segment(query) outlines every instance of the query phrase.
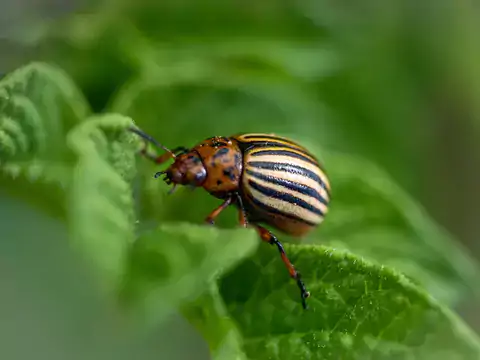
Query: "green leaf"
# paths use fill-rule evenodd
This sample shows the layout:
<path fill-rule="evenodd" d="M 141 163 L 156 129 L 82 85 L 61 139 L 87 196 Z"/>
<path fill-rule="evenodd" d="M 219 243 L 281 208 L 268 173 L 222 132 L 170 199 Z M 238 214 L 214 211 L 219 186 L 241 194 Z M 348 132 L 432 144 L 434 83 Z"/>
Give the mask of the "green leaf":
<path fill-rule="evenodd" d="M 220 43 L 222 53 L 235 52 L 234 48 L 253 56 L 237 57 L 240 62 L 244 61 L 248 65 L 258 60 L 257 53 L 260 52 L 260 62 L 269 61 L 282 66 L 303 77 L 310 75 L 318 76 L 318 68 L 323 68 L 325 61 L 309 55 L 315 51 L 319 30 L 309 22 L 305 22 L 305 16 L 294 6 L 285 7 L 274 2 L 266 6 L 276 15 L 264 17 L 258 15 L 256 10 L 239 14 L 236 5 L 215 1 L 205 4 L 187 6 L 153 2 L 138 4 L 122 1 L 116 1 L 108 6 L 95 6 L 95 10 L 73 15 L 60 21 L 48 24 L 47 30 L 38 41 L 42 45 L 48 46 L 47 58 L 58 63 L 70 72 L 88 95 L 96 110 L 103 109 L 107 99 L 125 81 L 138 72 L 152 75 L 152 63 L 165 63 L 151 53 L 158 54 L 158 50 L 172 46 L 186 48 L 183 60 L 190 61 L 200 58 L 206 53 L 216 54 L 217 46 L 211 43 Z M 302 42 L 299 46 L 292 40 L 278 52 L 274 52 L 277 48 L 275 42 L 285 40 L 278 32 L 289 34 L 292 30 L 301 35 Z M 215 22 L 200 20 L 206 8 L 217 13 Z M 234 39 L 226 39 L 225 29 L 234 29 L 233 33 Z M 188 47 L 202 47 L 201 52 L 189 53 Z M 177 59 L 166 53 L 167 59 L 173 67 Z M 201 33 L 210 37 L 206 42 Z M 186 29 L 178 24 L 188 24 Z M 250 35 L 245 39 L 247 28 Z M 290 24 L 286 29 L 284 21 Z M 290 19 L 294 13 L 296 19 Z M 229 24 L 226 28 L 220 24 Z"/>
<path fill-rule="evenodd" d="M 68 243 L 68 232 L 63 223 L 4 193 L 0 191 L 0 212 L 2 231 L 0 250 L 2 261 L 2 291 L 0 295 L 0 359 L 77 360 L 83 359 L 96 360 L 114 359 L 121 360 L 133 359 L 144 360 L 158 359 L 160 354 L 168 359 L 185 360 L 193 358 L 207 360 L 207 351 L 192 329 L 180 325 L 178 320 L 165 323 L 151 335 L 145 336 L 143 329 L 137 329 L 124 319 L 116 299 L 106 298 L 98 289 L 98 285 L 82 258 Z M 178 350 L 177 341 L 183 341 L 189 337 L 190 347 Z"/>
<path fill-rule="evenodd" d="M 294 138 L 303 143 L 323 161 L 332 183 L 332 200 L 329 212 L 323 224 L 304 241 L 308 243 L 318 243 L 347 248 L 353 252 L 401 271 L 422 284 L 433 296 L 449 305 L 454 305 L 463 299 L 479 295 L 477 284 L 479 280 L 480 268 L 476 261 L 443 229 L 432 220 L 422 207 L 392 180 L 385 172 L 363 158 L 326 150 L 322 151 L 306 136 L 296 135 L 291 131 L 278 134 Z M 159 168 L 142 161 L 145 180 L 142 202 L 143 217 L 157 219 L 163 221 L 175 221 L 180 220 L 198 223 L 217 205 L 218 201 L 200 189 L 193 193 L 187 189 L 181 189 L 172 196 L 167 195 L 167 186 L 152 176 Z M 217 223 L 222 227 L 236 226 L 237 218 L 234 209 L 226 209 Z M 175 130 L 159 121 L 156 129 L 174 132 Z M 139 95 L 138 108 L 147 104 L 148 95 L 143 101 Z M 282 235 L 281 238 L 291 240 L 288 236 Z M 154 90 L 149 96 L 155 94 Z"/>
<path fill-rule="evenodd" d="M 0 166 L 1 171 L 0 176 L 0 187 L 7 190 L 10 195 L 15 196 L 19 199 L 22 199 L 53 216 L 60 219 L 65 219 L 66 208 L 65 201 L 65 193 L 70 185 L 71 177 L 71 167 L 61 163 L 48 162 L 40 160 L 31 160 L 29 161 L 18 161 L 11 163 L 7 163 Z"/>
<path fill-rule="evenodd" d="M 177 44 L 161 43 L 156 46 L 143 41 L 143 57 L 137 59 L 140 63 L 140 77 L 148 81 L 154 80 L 161 82 L 181 79 L 186 80 L 194 78 L 201 79 L 222 79 L 226 81 L 242 83 L 250 78 L 280 82 L 287 81 L 294 83 L 306 82 L 311 83 L 331 74 L 339 68 L 339 62 L 334 53 L 327 45 L 309 40 L 295 42 L 268 38 L 260 38 L 250 42 L 226 42 L 222 40 L 207 42 L 193 42 L 183 46 Z"/>
<path fill-rule="evenodd" d="M 320 229 L 310 237 L 309 242 L 318 243 L 326 243 L 339 247 L 345 247 L 353 252 L 403 272 L 422 284 L 434 297 L 448 304 L 455 304 L 463 298 L 480 295 L 478 288 L 480 266 L 457 241 L 440 226 L 435 223 L 421 206 L 414 200 L 383 171 L 365 159 L 335 152 L 322 152 L 332 185 L 332 200 L 329 213 Z"/>
<path fill-rule="evenodd" d="M 208 343 L 214 360 L 248 360 L 243 349 L 243 340 L 238 330 L 236 325 L 230 317 L 221 298 L 216 284 L 212 284 L 209 290 L 193 302 L 189 303 L 183 307 L 183 313 L 186 317 L 200 332 Z"/>
<path fill-rule="evenodd" d="M 65 145 L 64 138 L 69 129 L 86 117 L 89 112 L 88 106 L 83 96 L 69 78 L 62 70 L 43 63 L 33 63 L 7 74 L 0 82 L 0 139 L 2 145 L 0 154 L 2 163 L 11 161 L 13 157 L 27 159 L 43 157 L 50 160 L 61 158 L 64 154 L 63 149 Z"/>
<path fill-rule="evenodd" d="M 290 60 L 291 43 L 280 43 L 270 45 L 286 53 L 286 59 L 278 60 L 276 64 L 267 56 L 269 47 L 262 43 L 258 44 L 254 49 L 241 48 L 237 53 L 225 44 L 216 44 L 210 48 L 194 47 L 174 49 L 167 48 L 164 52 L 151 56 L 149 63 L 156 64 L 156 69 L 146 68 L 145 73 L 125 84 L 113 98 L 109 107 L 112 111 L 125 114 L 139 120 L 138 124 L 153 136 L 173 147 L 181 144 L 169 143 L 165 139 L 174 139 L 190 147 L 200 140 L 215 134 L 230 135 L 241 132 L 294 132 L 305 135 L 316 134 L 321 143 L 335 145 L 341 137 L 341 132 L 332 131 L 328 112 L 320 101 L 314 98 L 308 85 L 301 81 L 301 76 L 295 75 L 296 69 L 289 69 L 288 64 L 295 67 Z M 320 62 L 325 59 L 321 56 L 323 50 L 316 50 L 314 58 Z M 262 44 L 265 56 L 259 55 Z"/>
<path fill-rule="evenodd" d="M 480 343 L 476 336 L 456 317 L 402 275 L 385 267 L 373 264 L 347 252 L 330 249 L 315 245 L 285 245 L 285 251 L 301 273 L 311 295 L 309 302 L 310 310 L 304 311 L 299 302 L 299 294 L 295 284 L 289 277 L 276 251 L 262 247 L 258 253 L 222 279 L 220 289 L 230 314 L 235 319 L 244 338 L 246 352 L 250 359 L 354 359 L 365 358 L 388 359 L 396 358 L 441 359 L 477 359 L 480 355 Z"/>
<path fill-rule="evenodd" d="M 134 244 L 129 255 L 129 264 L 122 293 L 124 302 L 140 320 L 148 325 L 155 325 L 179 305 L 194 301 L 207 290 L 218 277 L 235 266 L 245 257 L 252 254 L 259 241 L 252 230 L 237 229 L 221 231 L 215 227 L 205 226 L 199 226 L 180 223 L 176 224 L 164 224 L 157 229 L 141 236 Z"/>
<path fill-rule="evenodd" d="M 64 215 L 64 192 L 70 181 L 70 168 L 67 162 L 69 154 L 66 150 L 65 135 L 74 126 L 82 121 L 89 111 L 86 101 L 68 76 L 61 69 L 42 63 L 32 63 L 8 74 L 0 80 L 0 184 L 11 193 L 37 205 L 60 217 Z"/>
<path fill-rule="evenodd" d="M 84 254 L 86 258 L 100 276 L 104 285 L 113 292 L 119 287 L 125 270 L 129 247 L 135 238 L 134 229 L 135 220 L 131 184 L 136 173 L 135 166 L 135 150 L 139 144 L 136 137 L 125 129 L 134 122 L 129 118 L 114 114 L 107 114 L 90 118 L 72 130 L 68 138 L 69 145 L 76 157 L 71 187 L 69 191 L 69 226 L 71 239 L 75 247 Z"/>

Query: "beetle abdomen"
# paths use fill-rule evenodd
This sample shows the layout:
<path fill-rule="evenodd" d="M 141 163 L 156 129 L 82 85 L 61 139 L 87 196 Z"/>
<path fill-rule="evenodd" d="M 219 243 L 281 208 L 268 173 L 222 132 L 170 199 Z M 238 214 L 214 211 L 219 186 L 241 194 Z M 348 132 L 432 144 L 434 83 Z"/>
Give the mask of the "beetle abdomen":
<path fill-rule="evenodd" d="M 303 235 L 321 223 L 328 210 L 330 186 L 326 175 L 317 160 L 301 146 L 287 139 L 270 135 L 252 134 L 246 134 L 235 137 L 240 143 L 244 149 L 244 165 L 242 183 L 242 190 L 248 210 L 254 217 L 259 218 L 289 234 L 299 236 Z"/>

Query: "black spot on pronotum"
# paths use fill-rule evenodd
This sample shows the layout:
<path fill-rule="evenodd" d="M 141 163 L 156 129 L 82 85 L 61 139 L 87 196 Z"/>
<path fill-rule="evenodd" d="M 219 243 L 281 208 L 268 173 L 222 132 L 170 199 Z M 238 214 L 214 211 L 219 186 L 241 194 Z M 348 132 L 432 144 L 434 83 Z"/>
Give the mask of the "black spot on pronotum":
<path fill-rule="evenodd" d="M 218 136 L 210 139 L 212 141 L 212 145 L 217 148 L 217 147 L 228 146 L 229 139 L 225 137 L 222 137 Z"/>
<path fill-rule="evenodd" d="M 221 185 L 222 183 L 222 181 L 221 180 L 217 180 L 216 184 L 217 182 L 217 185 Z"/>
<path fill-rule="evenodd" d="M 218 150 L 213 156 L 214 159 L 224 156 L 228 153 L 229 153 L 230 150 L 227 148 L 222 148 Z"/>
<path fill-rule="evenodd" d="M 228 168 L 223 170 L 223 174 L 226 176 L 228 176 L 231 181 L 235 180 L 236 178 L 234 171 L 235 170 L 234 167 L 230 167 Z"/>

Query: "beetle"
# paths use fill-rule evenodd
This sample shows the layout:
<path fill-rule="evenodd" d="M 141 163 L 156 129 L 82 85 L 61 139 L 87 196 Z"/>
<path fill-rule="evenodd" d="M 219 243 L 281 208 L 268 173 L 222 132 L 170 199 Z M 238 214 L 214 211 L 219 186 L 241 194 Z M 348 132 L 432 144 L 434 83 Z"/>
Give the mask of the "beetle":
<path fill-rule="evenodd" d="M 307 310 L 306 299 L 310 296 L 300 275 L 288 258 L 282 245 L 275 235 L 260 224 L 269 225 L 288 235 L 301 238 L 322 223 L 329 207 L 331 190 L 330 182 L 324 169 L 315 156 L 302 146 L 287 138 L 271 134 L 255 133 L 240 134 L 228 137 L 219 136 L 211 137 L 199 143 L 190 149 L 181 146 L 171 150 L 140 129 L 132 126 L 129 130 L 140 136 L 144 141 L 144 146 L 140 153 L 159 165 L 172 159 L 173 163 L 166 170 L 155 173 L 155 178 L 164 175 L 164 181 L 169 185 L 174 184 L 169 193 L 174 191 L 177 185 L 203 188 L 209 193 L 223 202 L 206 217 L 205 222 L 213 225 L 221 212 L 230 205 L 236 206 L 239 211 L 239 222 L 242 227 L 254 226 L 262 240 L 277 247 L 290 276 L 295 280 L 300 290 L 303 308 Z M 147 150 L 148 142 L 165 151 L 161 156 Z"/>

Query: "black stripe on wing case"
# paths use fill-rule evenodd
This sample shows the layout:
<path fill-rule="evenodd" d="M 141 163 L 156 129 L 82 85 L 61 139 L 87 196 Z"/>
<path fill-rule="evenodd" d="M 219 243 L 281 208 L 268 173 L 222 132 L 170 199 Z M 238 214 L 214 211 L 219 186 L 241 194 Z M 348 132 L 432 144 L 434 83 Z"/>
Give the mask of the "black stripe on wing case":
<path fill-rule="evenodd" d="M 260 201 L 251 195 L 249 194 L 245 194 L 248 201 L 257 207 L 268 213 L 279 215 L 284 217 L 290 219 L 304 223 L 310 226 L 316 226 L 317 224 L 316 222 L 312 222 L 307 220 L 288 213 L 285 213 L 275 208 L 265 204 Z"/>
<path fill-rule="evenodd" d="M 272 184 L 276 184 L 284 187 L 290 190 L 298 192 L 304 195 L 309 196 L 314 198 L 323 204 L 328 206 L 328 203 L 315 189 L 303 184 L 289 180 L 284 179 L 276 177 L 269 176 L 247 169 L 246 173 L 255 178 L 268 182 Z"/>
<path fill-rule="evenodd" d="M 286 150 L 261 150 L 256 152 L 252 152 L 250 155 L 254 157 L 256 156 L 269 155 L 278 155 L 290 157 L 302 160 L 314 165 L 319 166 L 319 164 L 310 158 L 301 154 L 292 151 Z M 297 150 L 300 151 L 302 150 Z"/>
<path fill-rule="evenodd" d="M 274 140 L 282 141 L 294 144 L 295 145 L 291 140 L 273 135 L 256 134 L 253 134 L 249 135 L 244 135 L 243 138 L 246 139 L 259 139 L 263 138 L 267 139 Z"/>
<path fill-rule="evenodd" d="M 273 147 L 271 148 L 278 147 L 282 147 L 300 151 L 302 150 L 294 145 L 289 145 L 289 143 L 274 142 L 270 140 L 268 141 L 251 141 L 246 143 L 242 143 L 246 146 L 244 151 L 246 151 L 258 148 L 266 148 Z"/>
<path fill-rule="evenodd" d="M 311 156 L 314 157 L 309 151 L 299 144 L 289 139 L 275 136 L 267 135 L 247 135 L 242 137 L 244 138 L 246 143 L 263 144 L 266 146 L 270 145 L 278 147 L 282 143 L 286 147 L 302 151 Z"/>
<path fill-rule="evenodd" d="M 315 207 L 303 200 L 286 192 L 280 192 L 276 190 L 259 184 L 252 180 L 248 180 L 249 186 L 258 191 L 267 197 L 276 199 L 284 201 L 289 203 L 293 205 L 298 205 L 304 209 L 316 214 L 320 216 L 324 216 L 323 212 L 319 209 Z"/>
<path fill-rule="evenodd" d="M 250 161 L 246 164 L 252 168 L 256 168 L 269 170 L 290 172 L 291 173 L 300 175 L 305 176 L 321 184 L 321 185 L 326 191 L 330 197 L 329 191 L 326 185 L 318 175 L 312 171 L 303 167 L 291 164 L 286 164 L 269 162 L 255 161 Z"/>

